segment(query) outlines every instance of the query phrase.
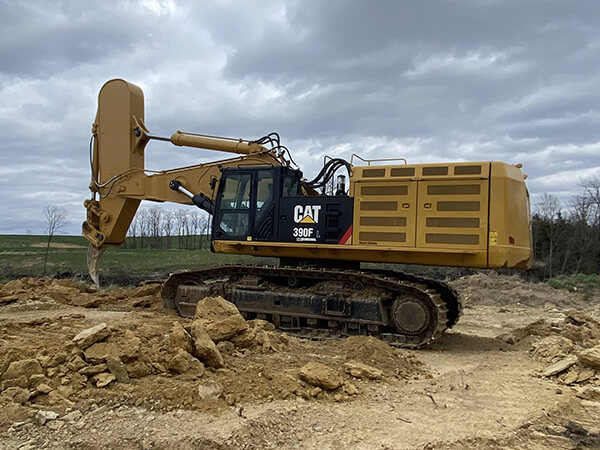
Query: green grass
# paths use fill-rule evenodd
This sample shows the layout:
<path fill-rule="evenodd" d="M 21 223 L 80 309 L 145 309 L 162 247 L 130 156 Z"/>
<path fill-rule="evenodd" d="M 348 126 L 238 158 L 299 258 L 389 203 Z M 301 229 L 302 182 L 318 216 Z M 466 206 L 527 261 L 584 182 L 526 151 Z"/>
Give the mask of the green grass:
<path fill-rule="evenodd" d="M 564 275 L 560 275 L 547 281 L 549 285 L 556 289 L 566 289 L 566 290 L 582 292 L 586 296 L 592 295 L 596 292 L 600 291 L 600 274 L 588 274 L 578 273 L 580 274 Z"/>
<path fill-rule="evenodd" d="M 124 284 L 145 278 L 162 278 L 173 272 L 184 270 L 192 270 L 213 265 L 245 261 L 266 262 L 266 259 L 255 259 L 246 256 L 213 254 L 208 250 L 152 249 L 133 249 L 118 247 L 109 247 L 101 257 L 99 264 L 103 279 L 115 279 Z M 5 281 L 23 276 L 41 276 L 43 272 L 43 263 L 47 236 L 0 235 L 0 281 Z M 49 252 L 47 274 L 54 276 L 64 276 L 85 277 L 87 273 L 87 250 L 88 242 L 81 236 L 55 236 L 52 241 L 54 245 L 58 245 L 62 247 L 51 247 Z"/>

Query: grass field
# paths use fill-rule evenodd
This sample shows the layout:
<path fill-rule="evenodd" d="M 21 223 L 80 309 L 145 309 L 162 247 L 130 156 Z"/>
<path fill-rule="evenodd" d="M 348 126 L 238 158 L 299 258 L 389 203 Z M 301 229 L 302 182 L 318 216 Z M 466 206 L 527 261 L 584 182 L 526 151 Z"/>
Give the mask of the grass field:
<path fill-rule="evenodd" d="M 103 279 L 127 284 L 128 279 L 132 282 L 144 278 L 163 278 L 169 273 L 182 270 L 191 270 L 212 265 L 252 260 L 259 263 L 258 259 L 233 255 L 216 255 L 207 250 L 154 249 L 135 249 L 111 247 L 104 252 L 99 264 Z M 24 276 L 41 276 L 43 272 L 43 265 L 47 236 L 0 235 L 0 282 Z M 85 277 L 87 274 L 87 250 L 88 242 L 81 236 L 54 236 L 49 254 L 47 269 L 47 275 Z M 267 262 L 265 258 L 260 262 Z"/>

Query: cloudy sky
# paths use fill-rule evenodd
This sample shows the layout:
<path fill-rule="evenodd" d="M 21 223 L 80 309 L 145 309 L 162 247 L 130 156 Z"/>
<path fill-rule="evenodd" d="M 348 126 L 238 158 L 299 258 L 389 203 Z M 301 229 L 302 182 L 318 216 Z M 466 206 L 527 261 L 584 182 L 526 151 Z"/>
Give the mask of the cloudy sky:
<path fill-rule="evenodd" d="M 534 201 L 545 191 L 565 200 L 577 192 L 579 179 L 600 170 L 600 3 L 595 0 L 490 0 L 406 1 L 327 0 L 193 1 L 165 0 L 43 1 L 0 0 L 0 233 L 44 233 L 43 207 L 53 203 L 68 210 L 67 233 L 78 234 L 84 217 L 83 200 L 89 196 L 88 143 L 99 89 L 106 80 L 120 76 L 143 87 L 146 100 L 146 124 L 154 134 L 169 135 L 177 129 L 252 139 L 277 130 L 309 178 L 317 173 L 323 156 L 406 157 L 410 163 L 491 159 L 523 164 Z M 152 143 L 147 148 L 147 168 L 161 169 L 214 159 L 225 155 Z"/>

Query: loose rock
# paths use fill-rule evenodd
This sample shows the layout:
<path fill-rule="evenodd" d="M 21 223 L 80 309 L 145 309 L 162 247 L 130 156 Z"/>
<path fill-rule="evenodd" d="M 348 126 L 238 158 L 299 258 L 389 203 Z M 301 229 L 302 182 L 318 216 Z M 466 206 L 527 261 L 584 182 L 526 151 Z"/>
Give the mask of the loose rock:
<path fill-rule="evenodd" d="M 192 355 L 183 349 L 179 348 L 176 353 L 171 359 L 168 364 L 169 369 L 174 372 L 181 374 L 186 373 L 191 371 L 198 376 L 202 376 L 204 372 L 204 367 L 202 363 Z"/>
<path fill-rule="evenodd" d="M 383 372 L 378 369 L 363 363 L 356 361 L 348 361 L 344 366 L 345 371 L 354 377 L 359 378 L 363 378 L 375 380 L 379 380 L 383 378 Z"/>
<path fill-rule="evenodd" d="M 531 350 L 532 356 L 539 361 L 554 362 L 570 355 L 574 347 L 573 341 L 562 336 L 547 336 L 534 343 Z"/>
<path fill-rule="evenodd" d="M 85 350 L 84 355 L 87 362 L 93 364 L 99 364 L 104 362 L 108 357 L 112 356 L 119 357 L 119 347 L 113 343 L 108 343 L 100 342 L 94 344 Z"/>
<path fill-rule="evenodd" d="M 210 337 L 214 342 L 218 342 L 226 340 L 248 329 L 248 326 L 242 316 L 238 313 L 237 315 L 232 315 L 222 320 L 204 324 L 206 330 Z"/>
<path fill-rule="evenodd" d="M 247 321 L 248 329 L 237 335 L 229 339 L 236 347 L 241 348 L 246 348 L 251 347 L 257 344 L 257 336 L 260 332 L 265 331 L 274 331 L 275 329 L 274 325 L 266 321 L 258 319 Z"/>
<path fill-rule="evenodd" d="M 273 352 L 277 352 L 282 351 L 286 348 L 288 343 L 288 339 L 285 335 L 271 331 L 261 331 L 256 334 L 256 343 L 261 346 L 264 353 Z"/>
<path fill-rule="evenodd" d="M 116 378 L 113 374 L 109 373 L 102 373 L 95 375 L 92 379 L 98 388 L 102 388 L 107 386 L 112 382 L 116 380 Z"/>
<path fill-rule="evenodd" d="M 84 375 L 89 377 L 105 371 L 109 369 L 106 363 L 96 364 L 98 365 L 87 366 L 78 371 L 82 375 Z"/>
<path fill-rule="evenodd" d="M 35 359 L 26 359 L 12 362 L 8 367 L 6 371 L 0 379 L 5 380 L 19 378 L 20 376 L 24 376 L 28 379 L 30 377 L 35 374 L 42 374 L 43 370 L 39 362 Z"/>
<path fill-rule="evenodd" d="M 600 402 L 600 387 L 594 387 L 588 386 L 578 393 L 577 396 L 585 400 L 595 401 Z"/>
<path fill-rule="evenodd" d="M 174 323 L 169 336 L 169 341 L 173 349 L 182 349 L 189 353 L 193 353 L 193 341 L 191 336 L 179 322 L 174 322 Z"/>
<path fill-rule="evenodd" d="M 587 365 L 595 369 L 600 370 L 600 344 L 594 347 L 583 351 L 579 354 L 579 359 L 582 363 Z"/>
<path fill-rule="evenodd" d="M 209 381 L 209 382 L 198 387 L 198 394 L 201 400 L 217 399 L 221 396 L 223 391 L 221 386 L 217 382 L 213 381 Z"/>
<path fill-rule="evenodd" d="M 27 402 L 31 396 L 31 394 L 28 390 L 18 387 L 10 387 L 5 390 L 0 394 L 0 398 L 7 399 L 15 403 L 19 404 L 23 404 Z"/>
<path fill-rule="evenodd" d="M 83 415 L 80 410 L 75 410 L 65 415 L 62 419 L 67 422 L 76 422 L 80 420 L 83 416 Z"/>
<path fill-rule="evenodd" d="M 26 376 L 25 375 L 21 375 L 20 377 L 13 379 L 5 380 L 0 383 L 0 391 L 2 391 L 11 387 L 16 387 L 27 388 L 28 386 L 28 380 Z"/>
<path fill-rule="evenodd" d="M 201 324 L 201 323 L 194 321 L 191 328 L 191 333 L 194 343 L 194 354 L 202 361 L 208 365 L 217 368 L 223 367 L 224 365 L 223 357 L 217 348 L 215 344 L 210 338 L 208 334 Z"/>
<path fill-rule="evenodd" d="M 215 342 L 229 339 L 248 329 L 248 326 L 236 307 L 233 303 L 227 301 L 221 297 L 206 297 L 197 303 L 194 320 L 203 326 L 210 337 Z"/>
<path fill-rule="evenodd" d="M 334 370 L 320 363 L 314 362 L 310 362 L 302 367 L 300 370 L 300 374 L 301 378 L 310 384 L 327 390 L 331 390 L 339 388 L 343 383 L 342 377 Z"/>
<path fill-rule="evenodd" d="M 53 388 L 47 384 L 45 383 L 40 383 L 36 388 L 36 393 L 39 394 L 48 394 L 53 391 Z"/>
<path fill-rule="evenodd" d="M 81 369 L 86 366 L 86 364 L 80 356 L 76 355 L 71 359 L 67 365 L 68 369 L 75 372 L 80 370 Z"/>
<path fill-rule="evenodd" d="M 577 356 L 569 356 L 548 367 L 544 370 L 542 374 L 544 377 L 548 377 L 556 375 L 568 369 L 572 366 L 577 363 Z"/>
<path fill-rule="evenodd" d="M 104 339 L 110 335 L 110 330 L 105 322 L 100 324 L 82 331 L 74 337 L 72 341 L 82 349 L 85 349 L 95 343 Z"/>
<path fill-rule="evenodd" d="M 34 388 L 38 386 L 38 385 L 42 383 L 48 384 L 52 383 L 50 381 L 45 375 L 41 374 L 35 374 L 30 377 L 28 381 L 28 387 L 30 388 Z"/>
<path fill-rule="evenodd" d="M 59 414 L 53 411 L 47 411 L 41 410 L 36 413 L 35 418 L 36 422 L 40 425 L 45 425 L 48 421 L 57 419 L 59 416 Z"/>
<path fill-rule="evenodd" d="M 122 361 L 118 357 L 110 356 L 106 359 L 106 363 L 109 370 L 115 377 L 118 382 L 124 383 L 128 383 L 130 380 L 127 371 L 126 367 Z"/>

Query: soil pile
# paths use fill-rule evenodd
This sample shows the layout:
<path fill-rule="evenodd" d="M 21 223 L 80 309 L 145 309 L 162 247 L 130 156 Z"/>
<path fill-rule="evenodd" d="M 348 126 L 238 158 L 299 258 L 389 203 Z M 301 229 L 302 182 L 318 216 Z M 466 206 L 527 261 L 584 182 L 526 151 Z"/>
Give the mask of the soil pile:
<path fill-rule="evenodd" d="M 253 401 L 295 398 L 328 400 L 339 402 L 353 400 L 368 383 L 383 383 L 389 378 L 417 378 L 428 375 L 427 369 L 414 357 L 405 355 L 373 337 L 353 337 L 339 341 L 313 342 L 300 340 L 275 331 L 273 324 L 260 320 L 245 320 L 234 305 L 219 297 L 209 297 L 199 302 L 193 320 L 163 314 L 160 310 L 159 283 L 145 283 L 134 289 L 118 289 L 96 292 L 92 286 L 69 280 L 44 280 L 26 278 L 6 284 L 0 291 L 0 299 L 10 299 L 1 311 L 26 311 L 27 320 L 0 320 L 0 342 L 4 351 L 0 355 L 0 405 L 10 411 L 0 425 L 33 417 L 38 410 L 51 410 L 62 415 L 71 409 L 83 409 L 89 404 L 125 405 L 165 411 L 185 409 L 216 413 Z M 49 314 L 61 305 L 69 305 L 75 313 L 56 315 Z M 31 319 L 31 310 L 37 314 Z"/>
<path fill-rule="evenodd" d="M 565 311 L 565 316 L 563 320 L 551 322 L 541 319 L 500 338 L 509 343 L 515 343 L 527 341 L 529 337 L 535 338 L 530 349 L 530 354 L 534 359 L 550 364 L 541 372 L 541 376 L 556 378 L 558 382 L 566 385 L 585 384 L 600 385 L 600 322 L 584 312 L 573 310 Z"/>
<path fill-rule="evenodd" d="M 97 308 L 105 310 L 129 310 L 133 308 L 142 308 L 156 311 L 162 309 L 159 293 L 160 293 L 161 283 L 157 281 L 143 281 L 136 289 L 112 288 L 96 291 L 95 286 L 69 279 L 56 279 L 52 280 L 26 277 L 10 282 L 0 287 L 0 305 L 14 304 L 13 307 L 28 309 L 32 306 L 37 306 L 37 309 L 50 309 L 59 305 L 63 304 L 88 308 Z"/>
<path fill-rule="evenodd" d="M 549 304 L 565 307 L 577 307 L 585 305 L 586 301 L 581 294 L 553 288 L 543 283 L 527 282 L 517 275 L 509 276 L 497 274 L 496 272 L 484 272 L 462 277 L 450 283 L 452 287 L 461 292 L 465 305 L 475 304 L 499 306 L 519 303 L 534 307 Z"/>
<path fill-rule="evenodd" d="M 344 357 L 349 361 L 356 360 L 367 365 L 369 365 L 381 370 L 387 375 L 395 375 L 402 378 L 417 378 L 428 373 L 423 364 L 419 361 L 414 356 L 405 354 L 400 350 L 395 349 L 375 337 L 367 336 L 353 336 L 345 339 L 334 344 L 335 349 Z"/>

